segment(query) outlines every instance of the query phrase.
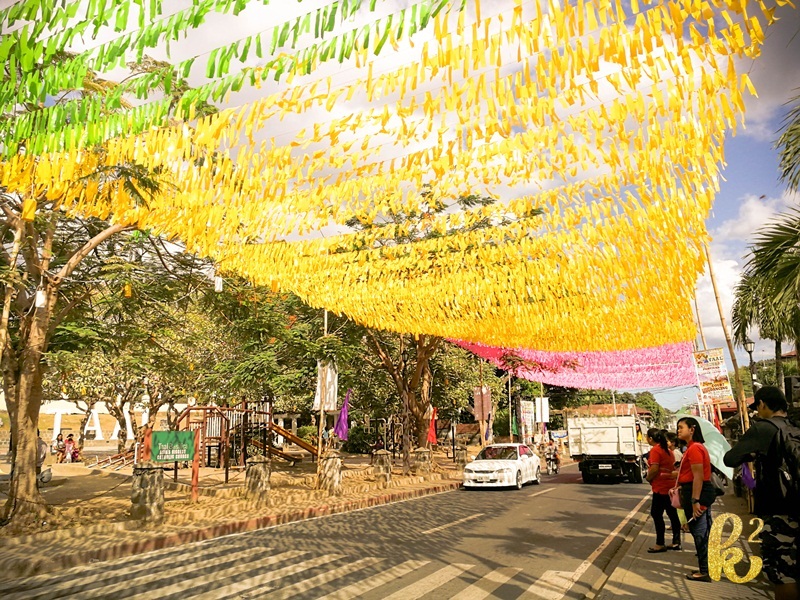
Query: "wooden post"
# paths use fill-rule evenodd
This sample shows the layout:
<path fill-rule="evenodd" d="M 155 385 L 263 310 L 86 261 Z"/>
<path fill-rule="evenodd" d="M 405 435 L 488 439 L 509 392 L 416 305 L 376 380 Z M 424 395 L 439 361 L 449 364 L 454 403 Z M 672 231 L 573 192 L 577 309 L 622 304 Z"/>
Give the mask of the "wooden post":
<path fill-rule="evenodd" d="M 194 455 L 192 463 L 192 468 L 191 491 L 192 502 L 198 502 L 199 486 L 200 439 L 200 433 L 199 429 L 194 429 Z"/>
<path fill-rule="evenodd" d="M 714 292 L 722 327 L 732 362 L 734 373 L 734 380 L 736 385 L 737 403 L 743 432 L 749 428 L 749 417 L 743 385 L 738 369 L 738 365 L 729 331 L 725 321 L 724 314 L 719 296 L 709 251 L 708 246 L 705 242 L 704 246 L 709 272 L 710 278 Z"/>

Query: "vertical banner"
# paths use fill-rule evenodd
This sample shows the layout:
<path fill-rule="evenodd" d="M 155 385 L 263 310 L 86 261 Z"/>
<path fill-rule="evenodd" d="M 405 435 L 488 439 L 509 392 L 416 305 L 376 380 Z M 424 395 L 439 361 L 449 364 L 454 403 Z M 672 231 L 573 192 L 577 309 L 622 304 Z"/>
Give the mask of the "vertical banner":
<path fill-rule="evenodd" d="M 540 397 L 535 399 L 536 415 L 535 421 L 539 423 L 549 423 L 549 397 Z"/>
<path fill-rule="evenodd" d="M 337 410 L 338 390 L 338 371 L 333 361 L 318 361 L 318 374 L 317 385 L 312 409 L 315 411 L 320 411 L 320 399 L 324 397 L 324 412 L 334 412 Z"/>
<path fill-rule="evenodd" d="M 481 387 L 475 387 L 473 392 L 474 406 L 474 414 L 475 420 L 480 421 L 488 420 L 490 415 L 492 406 L 491 399 L 491 389 L 487 386 L 483 386 Z"/>
<path fill-rule="evenodd" d="M 520 418 L 522 429 L 523 442 L 531 444 L 533 443 L 533 436 L 535 432 L 535 405 L 533 401 L 527 400 L 520 400 Z"/>
<path fill-rule="evenodd" d="M 701 397 L 701 403 L 706 407 L 713 407 L 722 402 L 733 402 L 734 398 L 728 377 L 728 373 L 722 348 L 716 348 L 694 352 L 695 365 Z"/>

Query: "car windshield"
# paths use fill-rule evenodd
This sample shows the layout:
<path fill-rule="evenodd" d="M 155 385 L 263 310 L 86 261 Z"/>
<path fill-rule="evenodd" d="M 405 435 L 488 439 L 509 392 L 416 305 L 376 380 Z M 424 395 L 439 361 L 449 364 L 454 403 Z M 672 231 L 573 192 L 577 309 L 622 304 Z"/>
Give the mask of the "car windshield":
<path fill-rule="evenodd" d="M 494 447 L 490 446 L 483 449 L 477 456 L 476 460 L 515 460 L 518 458 L 517 449 L 514 447 Z"/>

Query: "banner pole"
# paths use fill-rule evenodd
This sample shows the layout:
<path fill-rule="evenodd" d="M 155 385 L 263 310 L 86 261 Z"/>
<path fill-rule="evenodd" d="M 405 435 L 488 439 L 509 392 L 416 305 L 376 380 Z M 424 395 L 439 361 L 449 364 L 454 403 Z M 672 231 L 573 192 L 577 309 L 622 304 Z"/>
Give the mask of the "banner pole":
<path fill-rule="evenodd" d="M 194 452 L 192 464 L 191 495 L 193 504 L 198 501 L 199 487 L 199 469 L 200 447 L 200 429 L 194 429 Z"/>
<path fill-rule="evenodd" d="M 703 243 L 710 278 L 714 292 L 720 318 L 721 324 L 729 351 L 734 371 L 734 379 L 737 390 L 737 401 L 743 433 L 749 429 L 749 419 L 743 385 L 739 374 L 738 365 L 735 355 L 732 340 L 724 317 L 724 313 L 718 291 L 713 269 L 711 262 L 709 249 L 707 243 Z"/>

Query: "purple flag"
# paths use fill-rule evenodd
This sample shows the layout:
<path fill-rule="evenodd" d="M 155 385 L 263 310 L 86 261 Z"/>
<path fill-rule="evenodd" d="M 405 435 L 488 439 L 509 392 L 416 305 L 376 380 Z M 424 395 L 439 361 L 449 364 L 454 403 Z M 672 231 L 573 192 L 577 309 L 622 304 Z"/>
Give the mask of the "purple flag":
<path fill-rule="evenodd" d="M 348 438 L 348 412 L 349 400 L 351 389 L 348 389 L 347 393 L 336 423 L 334 427 L 334 432 L 339 439 L 346 441 Z"/>

